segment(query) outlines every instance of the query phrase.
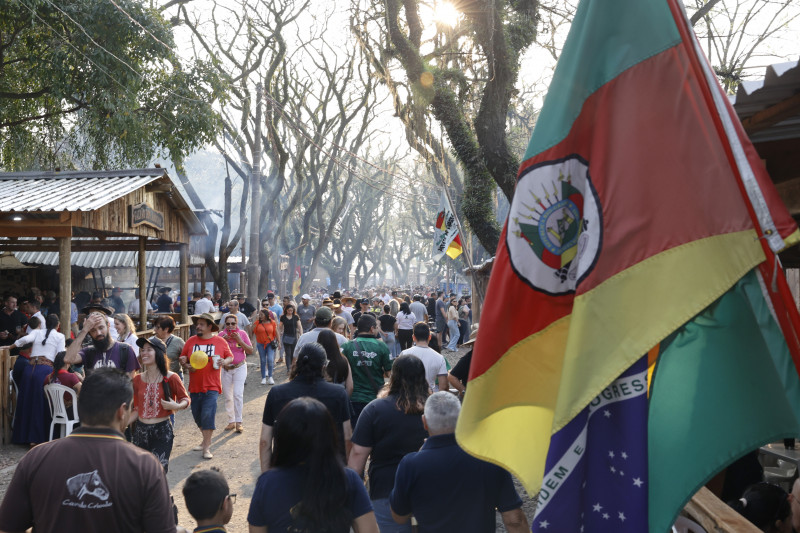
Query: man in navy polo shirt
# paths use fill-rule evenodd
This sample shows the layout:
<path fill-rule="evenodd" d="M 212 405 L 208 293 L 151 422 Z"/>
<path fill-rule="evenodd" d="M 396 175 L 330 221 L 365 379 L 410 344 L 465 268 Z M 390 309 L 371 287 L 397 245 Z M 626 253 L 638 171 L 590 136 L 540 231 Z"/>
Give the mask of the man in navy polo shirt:
<path fill-rule="evenodd" d="M 396 472 L 394 488 L 389 496 L 393 519 L 400 524 L 408 522 L 412 514 L 416 517 L 420 533 L 438 531 L 460 531 L 493 532 L 497 529 L 495 510 L 499 511 L 507 532 L 520 533 L 529 531 L 528 521 L 521 508 L 522 502 L 515 488 L 510 474 L 497 466 L 470 456 L 457 445 L 454 434 L 461 403 L 452 393 L 441 391 L 431 395 L 426 402 L 422 421 L 430 436 L 419 452 L 409 454 L 402 459 Z M 447 489 L 443 490 L 442 479 L 448 480 Z"/>

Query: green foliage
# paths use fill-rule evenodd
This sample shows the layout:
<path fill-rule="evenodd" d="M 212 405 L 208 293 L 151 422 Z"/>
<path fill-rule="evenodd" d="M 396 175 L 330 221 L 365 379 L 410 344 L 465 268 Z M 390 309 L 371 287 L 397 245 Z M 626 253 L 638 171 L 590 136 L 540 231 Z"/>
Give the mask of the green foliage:
<path fill-rule="evenodd" d="M 183 65 L 176 55 L 170 25 L 155 11 L 134 0 L 114 0 L 121 10 L 108 0 L 0 0 L 0 167 L 10 170 L 74 165 L 101 168 L 116 166 L 141 166 L 158 154 L 179 159 L 215 136 L 221 122 L 211 103 L 224 97 L 227 82 L 214 69 L 201 62 Z"/>

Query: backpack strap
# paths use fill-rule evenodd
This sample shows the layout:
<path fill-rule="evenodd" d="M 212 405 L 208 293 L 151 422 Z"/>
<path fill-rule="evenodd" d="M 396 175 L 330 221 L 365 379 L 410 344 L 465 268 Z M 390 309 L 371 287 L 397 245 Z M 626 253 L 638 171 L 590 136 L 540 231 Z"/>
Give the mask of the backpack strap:
<path fill-rule="evenodd" d="M 120 342 L 120 368 L 123 372 L 127 372 L 127 364 L 130 350 L 130 346 L 124 342 Z"/>

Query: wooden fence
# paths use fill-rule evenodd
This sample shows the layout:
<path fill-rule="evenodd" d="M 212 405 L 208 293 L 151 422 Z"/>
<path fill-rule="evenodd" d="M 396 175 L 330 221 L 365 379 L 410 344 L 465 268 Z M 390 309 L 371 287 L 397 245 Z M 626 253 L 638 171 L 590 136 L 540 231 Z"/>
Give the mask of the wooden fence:
<path fill-rule="evenodd" d="M 0 441 L 3 445 L 10 444 L 11 440 L 11 425 L 13 418 L 13 413 L 16 406 L 16 397 L 13 393 L 13 389 L 11 385 L 10 374 L 16 360 L 17 356 L 11 356 L 9 347 L 0 347 Z"/>

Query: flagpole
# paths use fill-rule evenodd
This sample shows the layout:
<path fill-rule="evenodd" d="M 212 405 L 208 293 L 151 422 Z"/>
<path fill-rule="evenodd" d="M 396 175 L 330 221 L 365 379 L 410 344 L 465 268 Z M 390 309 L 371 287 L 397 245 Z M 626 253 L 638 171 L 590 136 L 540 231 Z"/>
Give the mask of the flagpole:
<path fill-rule="evenodd" d="M 462 247 L 466 250 L 464 255 L 465 255 L 468 267 L 474 280 L 477 273 L 472 262 L 471 253 L 471 246 L 467 246 L 466 237 L 458 215 L 450 194 L 449 188 L 445 185 L 444 189 L 447 200 L 459 231 L 459 234 L 463 236 L 462 241 Z M 484 294 L 482 288 L 479 283 L 475 282 L 473 285 L 476 292 L 477 292 L 482 306 L 484 302 Z"/>
<path fill-rule="evenodd" d="M 800 374 L 800 317 L 784 275 L 777 253 L 784 243 L 771 218 L 763 196 L 758 189 L 747 159 L 741 148 L 741 141 L 731 121 L 730 113 L 720 96 L 717 81 L 704 58 L 694 37 L 683 6 L 670 2 L 670 8 L 676 21 L 681 20 L 684 24 L 678 24 L 678 29 L 691 52 L 689 56 L 699 78 L 706 83 L 699 83 L 710 108 L 718 111 L 712 118 L 721 139 L 727 141 L 722 143 L 744 201 L 767 260 L 758 266 L 765 281 L 766 288 L 775 310 L 776 319 L 784 335 L 798 374 Z M 749 175 L 745 176 L 743 170 L 747 170 Z M 734 143 L 738 149 L 738 157 L 735 149 Z M 742 168 L 744 164 L 748 165 L 747 169 Z"/>

